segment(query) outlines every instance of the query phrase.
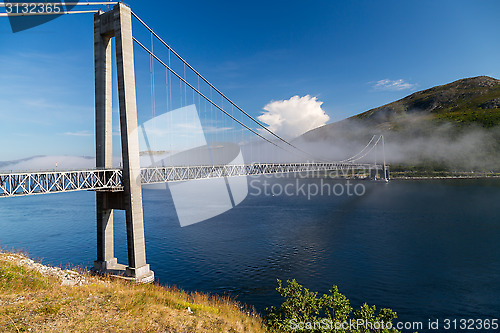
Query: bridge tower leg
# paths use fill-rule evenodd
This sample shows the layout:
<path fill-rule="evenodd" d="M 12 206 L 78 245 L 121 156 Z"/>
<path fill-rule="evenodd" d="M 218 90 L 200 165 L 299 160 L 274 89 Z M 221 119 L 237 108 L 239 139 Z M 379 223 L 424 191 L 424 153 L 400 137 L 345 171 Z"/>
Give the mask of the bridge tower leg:
<path fill-rule="evenodd" d="M 97 259 L 94 264 L 94 270 L 133 279 L 139 282 L 150 282 L 154 280 L 154 275 L 146 261 L 139 153 L 139 144 L 137 128 L 137 114 L 132 29 L 130 8 L 119 2 L 111 11 L 96 13 L 94 17 L 95 79 L 96 167 L 112 168 L 112 87 L 111 64 L 111 40 L 114 36 L 115 42 L 117 67 L 121 141 L 123 168 L 123 192 L 96 192 L 97 226 Z M 113 209 L 126 210 L 126 220 L 128 256 L 128 266 L 118 264 L 114 254 L 113 231 Z"/>
<path fill-rule="evenodd" d="M 111 39 L 111 35 L 101 35 L 100 30 L 100 20 L 94 20 L 94 30 L 95 72 L 95 130 L 96 152 L 96 168 L 112 168 L 112 110 Z M 113 228 L 113 210 L 105 208 L 104 204 L 110 194 L 105 192 L 96 192 L 97 228 L 97 260 L 95 266 L 102 270 L 116 266 L 117 261 L 114 257 Z"/>

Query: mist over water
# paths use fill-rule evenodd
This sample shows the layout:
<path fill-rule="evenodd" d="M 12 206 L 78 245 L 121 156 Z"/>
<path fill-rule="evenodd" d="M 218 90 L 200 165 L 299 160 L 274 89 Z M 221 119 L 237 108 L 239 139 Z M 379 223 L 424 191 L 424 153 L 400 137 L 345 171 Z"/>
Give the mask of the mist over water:
<path fill-rule="evenodd" d="M 500 126 L 486 128 L 475 125 L 460 126 L 447 122 L 430 121 L 432 114 L 420 112 L 416 114 L 406 115 L 400 119 L 392 120 L 382 119 L 367 121 L 348 119 L 310 131 L 294 141 L 298 146 L 316 156 L 330 160 L 343 160 L 353 155 L 362 149 L 374 134 L 383 134 L 385 141 L 385 155 L 387 163 L 410 165 L 432 163 L 452 169 L 465 170 L 498 171 L 500 167 Z M 371 154 L 366 156 L 365 161 L 372 162 L 376 159 L 381 162 L 383 148 L 379 145 Z"/>

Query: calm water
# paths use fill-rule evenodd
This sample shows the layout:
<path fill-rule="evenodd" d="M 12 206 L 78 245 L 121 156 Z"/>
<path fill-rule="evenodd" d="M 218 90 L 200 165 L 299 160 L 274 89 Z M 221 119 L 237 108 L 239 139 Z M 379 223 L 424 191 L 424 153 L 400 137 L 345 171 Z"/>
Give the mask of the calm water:
<path fill-rule="evenodd" d="M 366 194 L 360 197 L 317 196 L 309 200 L 303 196 L 249 196 L 236 208 L 208 221 L 183 228 L 179 226 L 171 198 L 165 192 L 144 190 L 145 229 L 148 260 L 160 283 L 176 285 L 185 289 L 232 295 L 238 300 L 253 305 L 261 312 L 267 306 L 279 304 L 281 300 L 275 291 L 276 279 L 295 279 L 310 289 L 325 292 L 335 283 L 356 307 L 363 302 L 396 310 L 401 321 L 425 321 L 435 318 L 500 318 L 500 180 L 434 180 L 430 181 L 393 181 L 389 184 L 368 183 Z M 0 199 L 0 247 L 27 249 L 31 255 L 51 264 L 91 266 L 95 256 L 94 192 L 78 192 L 62 194 Z M 115 236 L 116 252 L 119 262 L 126 263 L 126 244 L 124 214 L 118 213 L 115 218 Z M 288 180 L 272 180 L 283 183 Z"/>

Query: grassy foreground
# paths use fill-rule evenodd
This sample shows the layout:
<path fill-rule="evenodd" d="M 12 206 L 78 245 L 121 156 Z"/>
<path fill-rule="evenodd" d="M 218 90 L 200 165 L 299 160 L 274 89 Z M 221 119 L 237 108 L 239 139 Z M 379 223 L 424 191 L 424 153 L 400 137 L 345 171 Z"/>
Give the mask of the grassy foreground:
<path fill-rule="evenodd" d="M 138 285 L 120 280 L 84 275 L 85 285 L 61 285 L 61 280 L 56 276 L 45 275 L 20 263 L 25 258 L 22 254 L 0 253 L 0 332 L 116 332 L 120 331 L 139 332 L 266 332 L 261 317 L 246 309 L 236 302 L 228 299 L 199 293 L 187 293 L 181 290 L 154 284 Z M 188 306 L 193 313 L 187 311 Z"/>

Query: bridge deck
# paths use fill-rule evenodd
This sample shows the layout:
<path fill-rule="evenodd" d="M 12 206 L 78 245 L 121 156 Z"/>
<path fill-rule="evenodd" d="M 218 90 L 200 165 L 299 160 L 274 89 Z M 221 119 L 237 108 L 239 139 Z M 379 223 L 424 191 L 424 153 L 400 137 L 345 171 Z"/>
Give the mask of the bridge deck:
<path fill-rule="evenodd" d="M 0 174 L 0 197 L 7 197 L 86 190 L 105 191 L 122 191 L 122 169 L 93 169 L 89 170 L 59 171 L 24 172 L 18 173 L 6 173 Z M 261 163 L 234 165 L 181 166 L 150 167 L 141 169 L 141 184 L 147 184 L 227 177 L 283 173 L 306 172 L 320 172 L 325 171 L 362 169 L 366 170 L 375 169 L 381 169 L 382 165 L 370 164 L 362 164 L 335 162 L 328 163 Z"/>

